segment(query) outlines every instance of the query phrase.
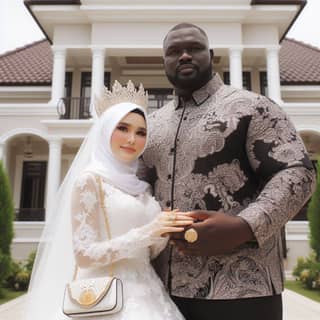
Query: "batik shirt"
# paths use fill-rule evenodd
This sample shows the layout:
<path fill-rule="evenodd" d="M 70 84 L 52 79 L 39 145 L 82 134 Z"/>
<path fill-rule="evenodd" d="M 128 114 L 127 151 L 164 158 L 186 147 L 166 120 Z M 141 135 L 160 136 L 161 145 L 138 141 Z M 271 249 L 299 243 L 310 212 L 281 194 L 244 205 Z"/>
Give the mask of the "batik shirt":
<path fill-rule="evenodd" d="M 174 247 L 170 255 L 168 248 L 162 255 L 159 271 L 163 281 L 170 289 L 172 295 L 183 297 L 209 299 L 229 299 L 266 296 L 280 293 L 283 289 L 282 251 L 280 230 L 301 208 L 311 195 L 314 183 L 314 171 L 302 141 L 289 119 L 279 106 L 264 96 L 224 85 L 219 76 L 215 75 L 206 85 L 192 94 L 192 98 L 186 102 L 177 96 L 169 103 L 149 116 L 150 137 L 147 148 L 143 156 L 144 169 L 142 174 L 153 186 L 155 196 L 163 208 L 171 207 L 186 211 L 197 209 L 222 211 L 227 214 L 240 216 L 250 225 L 256 241 L 244 244 L 229 254 L 217 256 L 182 256 Z"/>

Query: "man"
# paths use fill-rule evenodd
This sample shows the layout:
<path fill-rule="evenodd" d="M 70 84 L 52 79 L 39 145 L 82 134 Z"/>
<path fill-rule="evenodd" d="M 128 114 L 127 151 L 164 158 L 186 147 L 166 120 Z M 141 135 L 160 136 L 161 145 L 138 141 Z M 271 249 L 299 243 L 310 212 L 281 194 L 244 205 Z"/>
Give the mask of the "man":
<path fill-rule="evenodd" d="M 280 230 L 301 208 L 311 195 L 315 179 L 313 169 L 302 142 L 286 115 L 273 101 L 254 93 L 225 86 L 218 75 L 212 72 L 213 53 L 209 48 L 208 38 L 202 29 L 194 25 L 183 23 L 171 29 L 164 40 L 164 65 L 167 77 L 175 89 L 175 99 L 149 116 L 150 140 L 143 157 L 144 166 L 148 169 L 144 173 L 153 186 L 156 199 L 160 202 L 163 208 L 170 207 L 189 212 L 195 219 L 194 224 L 183 233 L 171 236 L 171 247 L 161 255 L 159 272 L 171 295 L 187 320 L 227 319 L 259 319 L 282 320 L 282 306 L 281 295 L 283 284 L 282 252 Z"/>

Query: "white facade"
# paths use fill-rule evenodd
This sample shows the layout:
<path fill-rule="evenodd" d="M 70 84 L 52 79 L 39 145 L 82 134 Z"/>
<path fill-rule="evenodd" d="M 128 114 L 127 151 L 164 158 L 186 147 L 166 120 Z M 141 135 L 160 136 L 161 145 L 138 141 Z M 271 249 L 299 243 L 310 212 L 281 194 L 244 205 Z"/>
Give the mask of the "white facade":
<path fill-rule="evenodd" d="M 31 136 L 33 151 L 32 160 L 47 162 L 45 194 L 45 205 L 49 204 L 81 143 L 93 121 L 89 119 L 59 119 L 57 108 L 58 101 L 65 96 L 65 72 L 72 72 L 71 97 L 78 97 L 85 93 L 81 78 L 84 72 L 91 72 L 91 88 L 86 88 L 92 97 L 100 92 L 104 84 L 104 72 L 110 72 L 111 82 L 117 79 L 123 84 L 130 79 L 136 83 L 142 82 L 147 89 L 161 89 L 170 88 L 161 63 L 162 49 L 162 40 L 170 28 L 177 23 L 185 21 L 194 23 L 202 27 L 208 34 L 210 45 L 214 50 L 215 56 L 214 68 L 223 78 L 224 72 L 229 72 L 231 86 L 243 87 L 243 71 L 250 73 L 252 90 L 260 93 L 260 77 L 262 71 L 266 71 L 268 83 L 268 96 L 279 103 L 291 117 L 298 130 L 309 136 L 320 137 L 320 86 L 281 87 L 279 73 L 279 45 L 280 39 L 300 9 L 300 5 L 262 5 L 252 6 L 249 0 L 202 0 L 198 1 L 184 0 L 145 1 L 113 0 L 81 0 L 82 5 L 35 5 L 29 6 L 34 15 L 52 41 L 53 61 L 52 87 L 0 87 L 0 158 L 4 160 L 12 184 L 16 209 L 21 206 L 22 172 L 23 168 L 25 140 L 27 136 Z M 25 258 L 29 248 L 35 247 L 44 222 L 15 222 L 16 233 L 13 245 L 13 255 L 17 258 Z M 291 270 L 297 256 L 308 254 L 307 226 L 305 222 L 289 222 L 287 229 L 288 258 L 286 264 L 286 269 Z"/>

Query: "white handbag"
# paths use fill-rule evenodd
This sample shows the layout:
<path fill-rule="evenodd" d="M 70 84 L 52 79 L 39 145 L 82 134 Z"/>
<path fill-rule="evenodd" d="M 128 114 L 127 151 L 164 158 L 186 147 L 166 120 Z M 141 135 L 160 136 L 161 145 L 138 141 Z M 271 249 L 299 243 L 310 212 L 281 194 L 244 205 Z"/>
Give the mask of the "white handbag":
<path fill-rule="evenodd" d="M 120 311 L 123 305 L 123 288 L 121 280 L 115 277 L 111 276 L 76 280 L 78 270 L 78 266 L 76 264 L 73 280 L 66 285 L 63 302 L 63 313 L 69 317 L 76 318 L 114 314 Z M 100 177 L 98 179 L 99 185 L 100 197 L 102 209 L 104 210 L 107 232 L 110 240 L 111 238 L 110 228 L 107 217 Z"/>

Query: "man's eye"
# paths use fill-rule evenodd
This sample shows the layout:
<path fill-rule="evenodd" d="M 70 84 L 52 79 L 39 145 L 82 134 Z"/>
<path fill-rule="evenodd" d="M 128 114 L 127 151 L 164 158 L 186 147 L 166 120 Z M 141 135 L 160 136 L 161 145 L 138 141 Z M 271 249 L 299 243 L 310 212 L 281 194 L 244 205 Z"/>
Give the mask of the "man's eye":
<path fill-rule="evenodd" d="M 194 52 L 202 50 L 203 48 L 199 46 L 195 46 L 190 49 Z"/>
<path fill-rule="evenodd" d="M 179 50 L 175 48 L 172 48 L 167 51 L 167 55 L 178 55 L 179 54 Z"/>

